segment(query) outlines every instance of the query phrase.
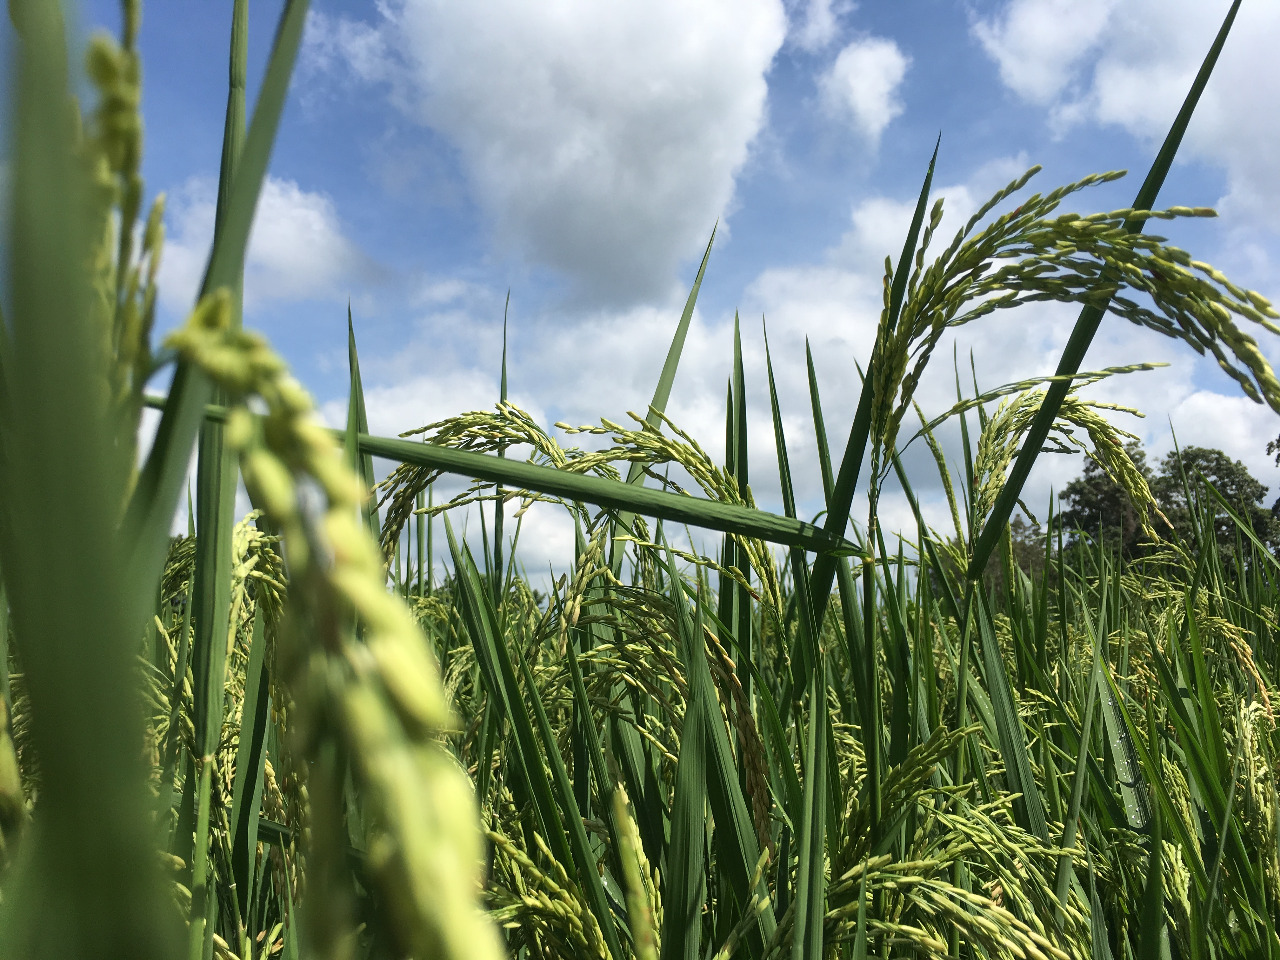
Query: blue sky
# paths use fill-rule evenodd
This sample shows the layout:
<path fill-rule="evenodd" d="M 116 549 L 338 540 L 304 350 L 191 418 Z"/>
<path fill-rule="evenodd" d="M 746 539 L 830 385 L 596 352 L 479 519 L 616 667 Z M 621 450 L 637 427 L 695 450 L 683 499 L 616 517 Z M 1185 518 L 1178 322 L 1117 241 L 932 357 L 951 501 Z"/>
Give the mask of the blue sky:
<path fill-rule="evenodd" d="M 250 250 L 245 322 L 266 332 L 334 420 L 345 406 L 345 307 L 352 300 L 373 430 L 394 433 L 496 401 L 503 301 L 511 289 L 511 397 L 544 424 L 619 419 L 647 402 L 703 247 L 716 221 L 720 227 L 669 413 L 713 451 L 721 448 L 733 311 L 742 313 L 752 419 L 753 489 L 763 505 L 778 507 L 759 325 L 765 316 L 802 500 L 814 512 L 819 500 L 804 375 L 804 337 L 812 342 L 832 436 L 846 432 L 879 306 L 883 256 L 897 253 L 934 139 L 943 136 L 935 184 L 949 201 L 943 239 L 988 195 L 1035 162 L 1046 168 L 1033 183 L 1043 191 L 1091 172 L 1129 167 L 1130 178 L 1083 194 L 1072 207 L 1086 213 L 1129 203 L 1228 5 L 1227 0 L 930 0 L 857 4 L 835 0 L 566 0 L 534 5 L 520 0 L 315 2 Z M 1178 223 L 1160 232 L 1242 284 L 1277 299 L 1280 126 L 1280 5 L 1247 0 L 1160 203 L 1217 206 L 1221 219 Z M 210 238 L 225 95 L 230 0 L 150 0 L 142 24 L 147 189 L 168 194 L 168 240 L 162 272 L 162 323 L 171 327 L 190 303 Z M 1183 346 L 1109 317 L 1085 367 L 1153 360 L 1172 366 L 1092 388 L 1089 397 L 1139 406 L 1147 419 L 1123 418 L 1157 456 L 1170 449 L 1170 419 L 1181 442 L 1221 447 L 1274 488 L 1280 477 L 1263 448 L 1280 430 L 1274 414 L 1245 400 L 1227 377 Z M 955 338 L 962 357 L 972 350 L 983 387 L 1052 370 L 1075 313 L 1047 306 L 981 321 Z M 251 99 L 282 4 L 250 0 Z M 553 518 L 530 519 L 531 566 L 571 549 L 571 533 Z M 1039 466 L 1028 491 L 1033 506 L 1081 470 L 1079 459 L 1056 457 Z M 951 400 L 950 340 L 919 396 L 927 411 L 940 412 Z M 117 23 L 116 4 L 97 0 L 82 6 L 81 31 Z M 913 460 L 931 518 L 946 516 L 928 461 Z M 906 526 L 904 505 L 890 501 L 888 526 Z M 1280 361 L 1275 338 L 1261 335 L 1265 355 Z"/>

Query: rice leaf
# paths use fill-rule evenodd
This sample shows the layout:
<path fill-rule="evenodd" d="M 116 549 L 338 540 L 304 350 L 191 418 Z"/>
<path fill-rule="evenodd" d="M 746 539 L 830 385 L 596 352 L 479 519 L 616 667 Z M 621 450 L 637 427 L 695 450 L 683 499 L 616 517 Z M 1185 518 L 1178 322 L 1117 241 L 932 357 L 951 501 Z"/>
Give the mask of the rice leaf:
<path fill-rule="evenodd" d="M 792 655 L 795 666 L 791 680 L 791 691 L 799 690 L 808 685 L 811 673 L 817 660 L 817 621 L 811 608 L 809 585 L 809 568 L 800 549 L 794 545 L 789 552 L 790 567 L 796 588 L 797 619 L 797 632 Z M 785 515 L 789 518 L 796 518 L 796 505 L 785 435 L 777 393 L 767 335 L 765 330 L 766 366 L 770 395 L 771 413 Z M 792 694 L 788 693 L 783 696 L 781 706 L 785 723 L 791 707 Z"/>
<path fill-rule="evenodd" d="M 1075 845 L 1083 800 L 1093 719 L 1096 708 L 1099 680 L 1096 666 L 1089 687 L 1085 705 L 1079 742 L 1079 753 L 1072 779 L 1071 795 L 1064 822 L 1062 838 L 1060 845 L 1064 852 L 1059 857 L 1055 896 L 1059 904 L 1066 904 L 1071 877 L 1073 873 L 1072 858 L 1069 852 Z M 1106 636 L 1105 621 L 1106 605 L 1100 607 L 1098 625 L 1094 633 L 1095 663 L 1100 654 L 1100 639 Z M 1057 916 L 1061 924 L 1061 907 Z"/>
<path fill-rule="evenodd" d="M 972 580 L 980 578 L 1021 493 L 1032 466 L 1036 460 L 1071 386 L 1069 380 L 1056 380 L 1049 387 L 1017 457 L 978 538 L 973 544 L 969 575 Z M 1137 211 L 1151 210 L 1233 24 L 1241 2 L 1234 0 L 1212 44 L 1132 206 Z M 1077 373 L 1106 312 L 1109 301 L 1101 305 L 1086 305 L 1081 312 L 1055 371 L 1055 377 L 1072 377 Z M 1146 220 L 1135 220 L 1126 225 L 1131 232 L 1139 232 L 1145 227 Z"/>
<path fill-rule="evenodd" d="M 659 429 L 674 382 L 689 327 L 718 227 L 718 222 L 712 232 L 670 346 L 652 398 L 649 405 L 646 421 L 653 429 Z M 643 468 L 639 463 L 633 463 L 628 471 L 626 483 L 640 485 L 644 477 Z M 618 525 L 625 529 L 631 526 L 632 517 L 642 510 L 633 510 L 623 507 L 617 518 Z M 617 553 L 612 563 L 615 577 L 621 568 L 621 554 Z"/>
<path fill-rule="evenodd" d="M 266 613 L 260 607 L 254 615 L 250 654 L 245 676 L 245 688 L 232 794 L 231 821 L 231 869 L 238 896 L 241 918 L 247 917 L 253 896 L 253 883 L 258 842 L 258 826 L 261 804 L 270 708 L 270 680 L 266 652 Z"/>
<path fill-rule="evenodd" d="M 361 436 L 361 449 L 380 457 L 433 468 L 460 475 L 499 482 L 517 490 L 538 491 L 618 511 L 619 518 L 639 514 L 817 551 L 856 551 L 854 544 L 805 522 L 729 504 L 654 490 L 599 477 L 585 476 L 538 465 L 511 461 L 488 455 L 396 439 Z"/>
<path fill-rule="evenodd" d="M 821 661 L 809 682 L 810 717 L 805 768 L 804 809 L 800 832 L 798 874 L 791 956 L 795 960 L 822 956 L 824 952 L 824 920 L 826 912 L 825 863 L 827 742 L 830 732 L 826 701 L 828 679 L 825 660 Z"/>
<path fill-rule="evenodd" d="M 41 762 L 41 803 L 20 866 L 8 874 L 0 916 L 0 955 L 30 957 L 173 957 L 178 939 L 156 867 L 141 751 L 143 728 L 133 656 L 155 594 L 155 578 L 137 581 L 127 576 L 126 549 L 117 526 L 130 468 L 131 437 L 102 401 L 112 362 L 96 324 L 85 263 L 93 256 L 88 181 L 76 154 L 77 124 L 71 98 L 61 3 L 14 0 L 9 9 L 20 40 L 13 48 L 14 102 L 11 117 L 11 193 L 7 221 L 5 397 L 0 409 L 0 434 L 5 438 L 0 480 L 0 571 L 4 575 L 15 644 L 23 665 L 33 741 Z"/>
<path fill-rule="evenodd" d="M 722 573 L 719 586 L 720 620 L 728 629 L 727 634 L 738 649 L 740 659 L 755 665 L 758 656 L 752 621 L 750 593 L 746 586 L 727 574 L 728 568 L 736 568 L 746 577 L 750 576 L 749 556 L 733 537 L 725 537 L 723 545 L 723 563 L 726 572 Z M 736 482 L 740 495 L 749 489 L 747 415 L 740 324 L 735 312 L 733 368 L 727 391 L 725 470 Z M 744 693 L 748 702 L 753 700 L 754 671 L 748 671 L 743 679 Z"/>
<path fill-rule="evenodd" d="M 828 496 L 826 530 L 832 534 L 842 535 L 846 527 L 871 426 L 873 370 L 869 367 L 831 496 Z M 930 191 L 940 140 L 940 136 L 931 158 L 904 245 L 894 275 L 885 327 L 890 330 L 896 322 L 905 293 L 910 264 L 915 251 Z M 823 623 L 836 568 L 835 557 L 818 556 L 815 561 L 811 575 L 811 602 L 816 622 Z"/>
<path fill-rule="evenodd" d="M 985 596 L 979 595 L 977 602 L 977 622 L 982 654 L 983 672 L 993 709 L 1000 750 L 1010 791 L 1022 795 L 1014 800 L 1015 816 L 1020 826 L 1043 841 L 1048 841 L 1048 829 L 1044 815 L 1043 802 L 1032 772 L 1024 731 L 1002 656 L 996 640 L 989 607 Z"/>
<path fill-rule="evenodd" d="M 197 300 L 202 300 L 221 288 L 233 288 L 241 275 L 250 229 L 284 103 L 310 0 L 287 0 L 280 18 L 256 105 L 221 216 Z M 134 581 L 154 582 L 162 564 L 167 535 L 185 475 L 192 446 L 201 425 L 204 405 L 212 399 L 212 389 L 207 379 L 186 364 L 178 364 L 155 438 L 129 503 L 128 524 L 135 538 L 130 564 Z"/>
<path fill-rule="evenodd" d="M 703 659 L 700 636 L 694 650 L 688 649 L 693 628 L 677 588 L 677 615 L 689 683 L 689 700 L 681 733 L 672 804 L 670 838 L 666 859 L 662 960 L 699 960 L 702 953 L 702 913 L 706 895 L 705 860 L 708 798 L 709 740 L 704 730 L 707 715 L 701 704 L 707 695 L 702 674 L 695 666 L 696 660 Z M 673 558 L 668 555 L 667 564 L 670 576 L 677 577 Z"/>
<path fill-rule="evenodd" d="M 368 423 L 350 302 L 348 306 L 348 340 L 349 390 L 347 419 L 344 443 L 349 465 L 360 477 L 367 491 L 371 491 L 376 482 L 371 456 L 360 449 L 359 436 L 368 433 Z M 376 538 L 379 533 L 378 513 L 370 495 L 362 509 L 364 521 Z"/>
<path fill-rule="evenodd" d="M 749 904 L 757 889 L 755 869 L 760 857 L 760 846 L 747 802 L 739 782 L 728 731 L 707 661 L 704 627 L 704 602 L 700 594 L 694 596 L 695 618 L 691 619 L 684 601 L 680 578 L 668 546 L 666 566 L 677 608 L 677 627 L 680 632 L 680 654 L 689 683 L 689 703 L 686 710 L 686 725 L 690 711 L 701 711 L 701 731 L 706 740 L 706 758 L 705 791 L 715 825 L 714 836 L 719 880 L 732 895 L 732 900 L 741 910 Z M 771 907 L 766 901 L 757 916 L 760 934 L 747 937 L 748 948 L 756 957 L 775 932 L 776 920 Z"/>
<path fill-rule="evenodd" d="M 1139 924 L 1139 939 L 1138 960 L 1161 960 L 1168 955 L 1168 945 L 1166 939 L 1166 927 L 1164 881 L 1163 816 L 1159 804 L 1154 804 L 1149 839 L 1148 865 L 1146 882 L 1143 894 Z M 1159 758 L 1162 750 L 1157 737 L 1155 713 L 1152 709 L 1148 712 L 1149 746 L 1152 756 L 1156 758 L 1154 775 L 1157 780 L 1161 779 Z"/>
<path fill-rule="evenodd" d="M 224 447 L 223 424 L 206 419 L 200 426 L 197 448 L 196 514 L 197 532 L 194 584 L 193 689 L 199 784 L 193 876 L 189 960 L 196 960 L 211 950 L 212 940 L 208 870 L 212 777 L 212 768 L 221 732 L 228 642 L 234 512 L 238 465 L 236 455 Z M 215 216 L 215 236 L 224 229 L 245 135 L 245 81 L 248 39 L 248 0 L 235 0 L 232 13 L 229 80 L 218 198 Z M 231 328 L 240 327 L 242 306 L 243 259 L 238 270 L 227 278 Z M 215 388 L 210 395 L 215 402 L 227 402 L 224 394 Z"/>

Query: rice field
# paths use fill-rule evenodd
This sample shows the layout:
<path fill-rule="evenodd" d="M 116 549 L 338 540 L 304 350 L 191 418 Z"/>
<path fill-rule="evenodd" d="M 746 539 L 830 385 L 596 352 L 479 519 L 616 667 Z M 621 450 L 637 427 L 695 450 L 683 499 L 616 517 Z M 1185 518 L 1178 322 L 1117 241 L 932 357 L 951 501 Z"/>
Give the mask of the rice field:
<path fill-rule="evenodd" d="M 1069 550 L 1051 517 L 1036 574 L 1016 564 L 1008 527 L 1031 466 L 1044 447 L 1082 446 L 1146 513 L 1155 503 L 1119 432 L 1079 388 L 1144 366 L 1082 370 L 1088 345 L 1107 313 L 1212 354 L 1249 397 L 1280 412 L 1280 385 L 1254 339 L 1280 334 L 1274 307 L 1147 229 L 1213 211 L 1154 203 L 1239 5 L 1233 7 L 1130 209 L 1088 214 L 1089 190 L 1114 172 L 1036 194 L 1027 173 L 999 192 L 952 238 L 941 237 L 929 161 L 908 236 L 888 260 L 880 325 L 852 420 L 825 409 L 811 361 L 808 380 L 826 510 L 820 525 L 799 518 L 770 359 L 771 410 L 748 412 L 739 334 L 726 398 L 724 449 L 707 450 L 665 415 L 708 257 L 704 258 L 644 416 L 553 431 L 506 401 L 470 411 L 396 439 L 369 435 L 353 326 L 347 428 L 323 428 L 309 394 L 242 314 L 245 248 L 306 18 L 306 0 L 286 2 L 255 106 L 244 94 L 246 0 L 235 0 L 217 226 L 198 300 L 183 326 L 162 339 L 152 332 L 164 213 L 142 185 L 138 0 L 125 0 L 123 36 L 94 38 L 84 60 L 94 100 L 75 106 L 78 71 L 56 1 L 11 0 L 17 30 L 0 379 L 0 693 L 0 956 L 63 958 L 584 958 L 654 960 L 907 957 L 1038 958 L 1280 957 L 1279 563 L 1240 521 L 1235 552 L 1204 549 L 1234 506 L 1194 474 L 1184 478 L 1196 534 L 1127 564 L 1106 542 Z M 914 390 L 944 333 L 997 312 L 1048 299 L 1079 306 L 1079 318 L 1053 376 L 960 395 L 951 410 L 919 410 Z M 537 592 L 520 564 L 520 512 L 536 502 L 568 512 L 577 534 L 568 574 Z M 950 528 L 927 527 L 900 452 L 912 438 L 931 447 L 950 506 Z M 892 482 L 908 493 L 917 529 L 882 530 L 879 493 Z M 762 416 L 773 425 L 777 462 L 747 463 L 747 426 Z M 671 532 L 689 525 L 720 537 L 710 556 L 673 547 Z M 758 510 L 749 479 L 777 474 L 784 511 Z M 945 458 L 936 431 L 957 422 L 964 442 L 958 463 Z M 139 419 L 149 405 L 163 411 L 155 438 L 139 449 Z M 454 521 L 464 507 L 481 520 L 481 537 L 462 538 Z M 459 496 L 436 495 L 444 474 L 474 481 Z M 255 509 L 234 515 L 239 478 Z M 679 490 L 662 478 L 673 466 L 693 483 Z M 428 560 L 444 548 L 451 560 L 442 578 Z M 187 534 L 171 537 L 172 518 L 185 506 Z"/>

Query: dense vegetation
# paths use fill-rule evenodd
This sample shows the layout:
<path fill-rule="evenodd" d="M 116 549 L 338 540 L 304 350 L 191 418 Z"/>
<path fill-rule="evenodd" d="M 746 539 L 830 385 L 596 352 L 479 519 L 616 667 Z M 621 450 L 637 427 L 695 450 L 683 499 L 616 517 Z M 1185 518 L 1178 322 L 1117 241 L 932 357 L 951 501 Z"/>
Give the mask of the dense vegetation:
<path fill-rule="evenodd" d="M 1249 532 L 1273 553 L 1280 548 L 1280 499 L 1268 509 L 1263 503 L 1268 488 L 1249 473 L 1247 468 L 1218 449 L 1191 446 L 1170 452 L 1158 463 L 1158 471 L 1153 472 L 1140 445 L 1135 440 L 1126 445 L 1127 454 L 1146 481 L 1159 514 L 1150 521 L 1155 537 L 1149 537 L 1140 524 L 1140 511 L 1130 500 L 1128 494 L 1096 461 L 1087 461 L 1082 475 L 1064 486 L 1061 496 L 1064 508 L 1059 519 L 1073 543 L 1081 531 L 1096 539 L 1103 538 L 1131 559 L 1160 549 L 1159 543 L 1172 539 L 1194 543 L 1195 535 L 1194 496 L 1211 496 L 1210 488 L 1225 499 Z M 1231 556 L 1237 548 L 1236 523 L 1224 513 L 1215 526 L 1215 542 L 1224 559 Z"/>
<path fill-rule="evenodd" d="M 1060 205 L 1113 173 L 1014 201 L 1035 170 L 1001 191 L 932 259 L 942 202 L 930 204 L 932 161 L 903 251 L 885 277 L 885 309 L 844 447 L 831 447 L 812 363 L 809 382 L 828 518 L 823 528 L 799 521 L 770 360 L 771 411 L 785 517 L 757 511 L 748 480 L 746 387 L 736 330 L 722 457 L 711 455 L 664 416 L 706 262 L 705 256 L 647 414 L 629 426 L 601 420 L 602 450 L 569 449 L 506 400 L 394 440 L 368 436 L 353 333 L 348 427 L 335 438 L 264 340 L 241 327 L 240 289 L 245 245 L 305 17 L 306 2 L 287 2 L 251 124 L 244 125 L 245 0 L 236 0 L 217 232 L 199 300 L 186 324 L 152 349 L 155 271 L 163 243 L 161 206 L 142 217 L 137 3 L 126 0 L 123 40 L 94 39 L 87 60 L 99 103 L 73 110 L 58 3 L 13 0 L 18 37 L 5 315 L 0 332 L 0 637 L 6 722 L 0 730 L 0 957 L 175 957 L 340 957 L 868 957 L 1280 957 L 1280 804 L 1275 713 L 1280 564 L 1250 518 L 1249 492 L 1220 491 L 1184 471 L 1177 516 L 1115 427 L 1075 389 L 1144 366 L 1080 373 L 1087 345 L 1108 312 L 1213 353 L 1249 396 L 1280 411 L 1280 383 L 1239 321 L 1279 334 L 1271 304 L 1142 229 L 1148 221 L 1209 213 L 1152 204 L 1231 22 L 1229 17 L 1132 209 L 1081 217 Z M 920 373 L 948 329 L 1044 298 L 1083 308 L 1055 377 L 964 398 L 915 434 L 935 452 L 953 529 L 882 531 L 877 507 L 891 479 L 917 504 L 898 456 Z M 1008 521 L 1040 449 L 1075 443 L 1124 491 L 1146 543 L 1139 557 L 1056 532 L 1028 576 Z M 578 530 L 572 572 L 538 596 L 520 568 L 519 532 L 497 503 L 558 502 Z M 724 533 L 714 557 L 676 552 L 663 531 L 672 522 Z M 186 537 L 168 536 L 192 447 L 200 458 Z M 164 408 L 156 439 L 137 468 L 138 417 L 147 402 Z M 460 496 L 437 505 L 433 486 L 442 472 L 480 478 Z M 459 539 L 449 513 L 468 503 L 480 515 L 481 537 Z M 949 418 L 961 427 L 960 462 L 946 460 L 936 433 Z M 699 495 L 643 485 L 678 465 Z M 243 477 L 256 511 L 234 522 L 236 475 Z M 374 455 L 399 464 L 371 499 Z M 440 543 L 452 559 L 442 583 L 425 561 Z M 173 373 L 165 399 L 144 392 L 162 371 Z"/>

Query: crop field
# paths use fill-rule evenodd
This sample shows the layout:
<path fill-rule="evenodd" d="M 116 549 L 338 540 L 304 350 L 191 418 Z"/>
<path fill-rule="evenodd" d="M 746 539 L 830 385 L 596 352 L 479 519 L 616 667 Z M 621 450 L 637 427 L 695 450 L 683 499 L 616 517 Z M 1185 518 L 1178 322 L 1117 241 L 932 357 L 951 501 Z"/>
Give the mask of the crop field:
<path fill-rule="evenodd" d="M 793 958 L 1280 958 L 1280 561 L 1232 502 L 1192 469 L 1180 474 L 1187 533 L 1159 538 L 1160 508 L 1103 406 L 1077 389 L 1144 366 L 1084 370 L 1084 354 L 1107 313 L 1212 354 L 1248 397 L 1280 413 L 1280 385 L 1254 339 L 1280 334 L 1272 304 L 1157 236 L 1160 222 L 1213 212 L 1154 203 L 1240 3 L 1234 5 L 1129 209 L 1080 214 L 1107 173 L 1036 193 L 1032 170 L 995 194 L 954 237 L 941 236 L 929 162 L 908 234 L 887 259 L 880 325 L 852 420 L 825 411 L 811 357 L 807 376 L 826 510 L 815 523 L 799 517 L 771 359 L 768 381 L 777 462 L 748 464 L 745 380 L 738 331 L 721 448 L 706 450 L 666 414 L 708 258 L 704 258 L 644 416 L 567 429 L 592 441 L 571 448 L 505 397 L 493 409 L 461 413 L 397 439 L 370 435 L 353 326 L 346 430 L 323 428 L 310 395 L 243 315 L 244 253 L 307 15 L 306 0 L 285 2 L 256 104 L 245 104 L 246 0 L 235 0 L 217 224 L 198 299 L 185 323 L 164 339 L 152 335 L 164 213 L 143 187 L 138 0 L 123 0 L 123 36 L 91 39 L 83 65 L 68 48 L 58 2 L 10 0 L 15 33 L 0 382 L 0 958 L 376 958 L 673 960 Z M 920 410 L 914 391 L 944 332 L 1046 299 L 1080 309 L 1054 375 L 984 391 L 961 381 L 951 410 Z M 1128 497 L 1148 547 L 1134 557 L 1046 518 L 1043 535 L 1010 534 L 1024 481 L 1042 450 L 1079 446 Z M 566 510 L 577 534 L 567 573 L 544 589 L 520 564 L 521 523 L 501 508 L 511 502 Z M 912 438 L 931 449 L 951 508 L 947 530 L 927 527 L 898 452 Z M 879 494 L 891 482 L 907 492 L 917 527 L 882 530 Z M 757 510 L 749 478 L 778 471 L 783 512 Z M 945 422 L 964 437 L 958 463 L 935 438 Z M 139 440 L 145 408 L 162 410 L 155 439 Z M 473 481 L 454 497 L 434 486 L 445 475 Z M 254 510 L 235 515 L 241 479 Z M 428 560 L 445 547 L 451 560 L 443 575 Z"/>

